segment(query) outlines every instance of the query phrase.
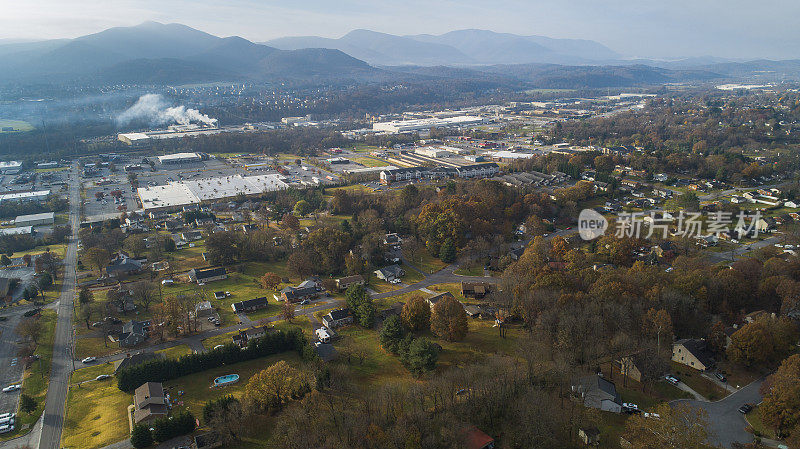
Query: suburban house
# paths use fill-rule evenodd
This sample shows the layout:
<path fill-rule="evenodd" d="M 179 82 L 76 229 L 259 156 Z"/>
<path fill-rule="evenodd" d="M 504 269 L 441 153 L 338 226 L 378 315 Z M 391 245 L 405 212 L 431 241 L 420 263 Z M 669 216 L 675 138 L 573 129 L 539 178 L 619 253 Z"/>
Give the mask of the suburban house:
<path fill-rule="evenodd" d="M 139 423 L 166 416 L 168 412 L 167 402 L 162 384 L 158 382 L 147 382 L 136 389 L 134 393 L 134 419 L 135 423 Z"/>
<path fill-rule="evenodd" d="M 140 352 L 135 354 L 126 354 L 126 357 L 120 360 L 114 361 L 114 374 L 118 373 L 120 370 L 125 369 L 145 363 L 154 360 L 161 358 L 160 354 L 156 353 L 150 353 Z"/>
<path fill-rule="evenodd" d="M 461 282 L 461 291 L 462 295 L 466 298 L 483 298 L 490 290 L 490 284 L 483 282 Z"/>
<path fill-rule="evenodd" d="M 322 322 L 325 327 L 331 329 L 345 325 L 353 322 L 353 317 L 350 313 L 348 308 L 339 309 L 333 310 L 327 314 L 322 318 Z"/>
<path fill-rule="evenodd" d="M 338 290 L 342 291 L 347 290 L 350 286 L 355 285 L 364 285 L 365 281 L 362 275 L 358 274 L 357 275 L 349 276 L 337 279 L 336 280 L 336 286 Z"/>
<path fill-rule="evenodd" d="M 761 319 L 766 319 L 770 318 L 775 319 L 776 317 L 775 313 L 771 313 L 764 310 L 758 310 L 745 315 L 744 320 L 747 323 L 752 323 Z"/>
<path fill-rule="evenodd" d="M 215 315 L 214 309 L 210 301 L 202 301 L 195 304 L 194 317 L 199 318 L 204 318 Z"/>
<path fill-rule="evenodd" d="M 106 267 L 106 272 L 109 277 L 119 277 L 137 273 L 142 270 L 142 263 L 130 257 L 123 252 L 119 252 L 109 263 Z"/>
<path fill-rule="evenodd" d="M 227 273 L 224 267 L 208 267 L 210 268 L 191 269 L 188 273 L 190 280 L 199 284 L 203 284 L 215 281 L 227 279 Z"/>
<path fill-rule="evenodd" d="M 436 295 L 426 299 L 431 309 L 433 309 L 436 304 L 442 299 L 446 297 L 449 297 L 455 299 L 455 297 L 449 292 L 443 292 Z"/>
<path fill-rule="evenodd" d="M 641 359 L 641 353 L 637 353 L 625 356 L 624 356 L 614 362 L 620 373 L 635 381 L 640 382 L 642 381 L 642 372 L 640 368 L 643 365 Z"/>
<path fill-rule="evenodd" d="M 393 246 L 402 243 L 402 239 L 395 233 L 388 233 L 390 234 L 386 234 L 383 242 L 385 246 L 386 245 Z"/>
<path fill-rule="evenodd" d="M 232 305 L 233 312 L 237 314 L 248 312 L 252 312 L 257 310 L 264 309 L 268 307 L 268 301 L 266 297 L 257 298 L 234 303 Z"/>
<path fill-rule="evenodd" d="M 465 305 L 464 308 L 465 312 L 469 317 L 486 319 L 489 318 L 496 318 L 498 311 L 496 308 L 483 305 Z"/>
<path fill-rule="evenodd" d="M 374 272 L 378 278 L 384 280 L 388 282 L 398 279 L 405 275 L 405 271 L 398 265 L 395 264 L 379 269 Z"/>
<path fill-rule="evenodd" d="M 493 449 L 495 446 L 495 442 L 493 438 L 476 427 L 473 426 L 464 430 L 464 449 Z"/>
<path fill-rule="evenodd" d="M 575 395 L 582 399 L 584 406 L 617 413 L 621 413 L 621 399 L 616 390 L 615 384 L 596 374 L 581 378 L 576 385 L 572 385 L 572 390 Z"/>
<path fill-rule="evenodd" d="M 261 327 L 254 327 L 244 330 L 240 330 L 238 334 L 233 335 L 232 338 L 233 342 L 242 348 L 246 348 L 250 341 L 263 337 L 269 332 L 270 328 L 265 326 Z"/>
<path fill-rule="evenodd" d="M 132 320 L 123 324 L 121 332 L 118 334 L 117 339 L 120 347 L 133 347 L 146 341 L 149 334 L 150 320 L 141 321 Z"/>
<path fill-rule="evenodd" d="M 509 252 L 511 259 L 517 261 L 523 255 L 525 251 L 525 247 L 521 247 L 519 248 L 513 249 Z"/>
<path fill-rule="evenodd" d="M 193 242 L 199 240 L 201 240 L 203 237 L 201 232 L 196 230 L 191 230 L 193 231 L 186 231 L 180 234 L 182 240 L 188 242 Z"/>
<path fill-rule="evenodd" d="M 688 366 L 701 371 L 707 370 L 713 367 L 715 363 L 711 352 L 707 347 L 705 340 L 697 339 L 681 339 L 673 344 L 673 351 L 672 361 Z"/>
<path fill-rule="evenodd" d="M 316 281 L 310 280 L 305 280 L 296 287 L 289 286 L 281 290 L 281 297 L 282 301 L 295 302 L 316 298 L 319 294 L 320 290 Z"/>

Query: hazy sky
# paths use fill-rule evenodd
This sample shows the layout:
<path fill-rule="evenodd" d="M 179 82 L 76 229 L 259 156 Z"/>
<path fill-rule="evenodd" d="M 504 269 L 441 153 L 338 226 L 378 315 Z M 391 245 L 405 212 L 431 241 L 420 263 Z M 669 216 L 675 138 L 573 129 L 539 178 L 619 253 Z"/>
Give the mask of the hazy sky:
<path fill-rule="evenodd" d="M 241 0 L 0 0 L 0 38 L 44 38 L 73 37 L 98 31 L 113 26 L 129 26 L 148 20 L 182 23 L 220 36 L 237 35 L 256 41 L 291 35 L 316 35 L 338 37 L 353 29 L 362 28 L 395 34 L 442 33 L 456 29 L 477 28 L 502 32 L 591 39 L 598 41 L 625 55 L 635 57 L 669 57 L 709 55 L 732 57 L 800 58 L 800 2 L 793 0 L 746 1 L 740 0 L 393 0 L 303 0 L 299 1 Z"/>

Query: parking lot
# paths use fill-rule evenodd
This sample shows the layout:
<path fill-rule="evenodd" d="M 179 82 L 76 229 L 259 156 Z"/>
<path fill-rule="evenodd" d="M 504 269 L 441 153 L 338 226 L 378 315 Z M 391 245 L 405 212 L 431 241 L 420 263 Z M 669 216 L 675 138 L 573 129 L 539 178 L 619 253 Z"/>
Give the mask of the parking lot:
<path fill-rule="evenodd" d="M 84 179 L 83 184 L 86 194 L 84 201 L 84 208 L 87 219 L 91 220 L 127 211 L 139 210 L 140 206 L 136 192 L 132 189 L 128 179 L 129 173 L 135 173 L 140 187 L 149 187 L 177 182 L 238 175 L 251 176 L 278 173 L 268 166 L 246 169 L 240 164 L 230 164 L 224 160 L 213 157 L 203 161 L 166 164 L 159 163 L 156 157 L 145 157 L 126 158 L 116 163 L 116 171 L 112 171 L 106 166 L 94 167 L 92 176 Z M 333 185 L 339 182 L 339 176 L 317 167 L 301 163 L 301 165 L 287 164 L 282 166 L 286 183 L 299 187 L 318 185 Z M 141 166 L 140 169 L 125 171 L 124 166 Z M 146 162 L 151 160 L 155 163 L 152 167 Z M 119 199 L 112 196 L 112 192 L 116 192 Z"/>

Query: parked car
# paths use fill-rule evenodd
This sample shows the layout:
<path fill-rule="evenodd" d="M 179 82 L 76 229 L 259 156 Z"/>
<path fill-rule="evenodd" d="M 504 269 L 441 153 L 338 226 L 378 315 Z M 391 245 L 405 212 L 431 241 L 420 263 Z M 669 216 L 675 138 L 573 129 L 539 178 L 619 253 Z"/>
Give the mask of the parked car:
<path fill-rule="evenodd" d="M 174 280 L 170 279 L 165 279 L 161 281 L 162 285 L 167 286 L 172 285 L 174 284 Z"/>
<path fill-rule="evenodd" d="M 660 415 L 656 413 L 645 412 L 643 415 L 645 418 L 660 419 Z"/>
<path fill-rule="evenodd" d="M 82 363 L 86 364 L 91 363 L 96 361 L 96 357 L 90 356 L 91 357 L 87 357 L 82 360 Z"/>
<path fill-rule="evenodd" d="M 220 349 L 225 347 L 225 345 L 219 344 L 221 345 L 216 345 L 213 349 L 215 350 Z"/>
<path fill-rule="evenodd" d="M 6 433 L 10 432 L 14 430 L 14 425 L 12 424 L 8 424 L 10 425 L 0 425 L 0 434 Z"/>
<path fill-rule="evenodd" d="M 7 393 L 16 391 L 20 389 L 21 388 L 21 384 L 12 384 L 2 389 L 2 392 Z"/>
<path fill-rule="evenodd" d="M 111 375 L 105 374 L 100 374 L 102 375 L 98 375 L 95 379 L 96 381 L 100 381 L 105 380 L 111 378 Z"/>
<path fill-rule="evenodd" d="M 664 378 L 666 381 L 673 385 L 677 385 L 680 383 L 680 379 L 675 376 L 671 375 L 666 375 Z"/>
<path fill-rule="evenodd" d="M 310 303 L 310 301 L 308 299 L 304 299 L 298 304 L 302 305 L 306 305 Z"/>
<path fill-rule="evenodd" d="M 3 413 L 5 414 L 0 414 L 0 420 L 4 420 L 8 418 L 16 418 L 16 413 Z"/>
<path fill-rule="evenodd" d="M 740 413 L 745 414 L 749 413 L 753 408 L 753 406 L 749 404 L 743 404 L 738 410 Z"/>
<path fill-rule="evenodd" d="M 715 373 L 714 375 L 719 381 L 723 382 L 727 382 L 727 379 L 723 374 L 719 373 Z"/>

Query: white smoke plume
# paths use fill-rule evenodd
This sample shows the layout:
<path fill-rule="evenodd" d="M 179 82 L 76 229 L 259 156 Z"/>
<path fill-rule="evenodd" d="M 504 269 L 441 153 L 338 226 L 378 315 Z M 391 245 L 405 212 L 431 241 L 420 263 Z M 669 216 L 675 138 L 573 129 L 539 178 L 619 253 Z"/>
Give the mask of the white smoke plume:
<path fill-rule="evenodd" d="M 121 114 L 116 119 L 118 125 L 126 124 L 134 121 L 145 120 L 149 121 L 151 125 L 161 125 L 177 123 L 177 124 L 186 125 L 193 122 L 208 125 L 215 125 L 218 120 L 201 113 L 196 109 L 187 108 L 183 105 L 170 107 L 161 95 L 157 94 L 145 94 L 140 97 L 135 104 Z"/>

